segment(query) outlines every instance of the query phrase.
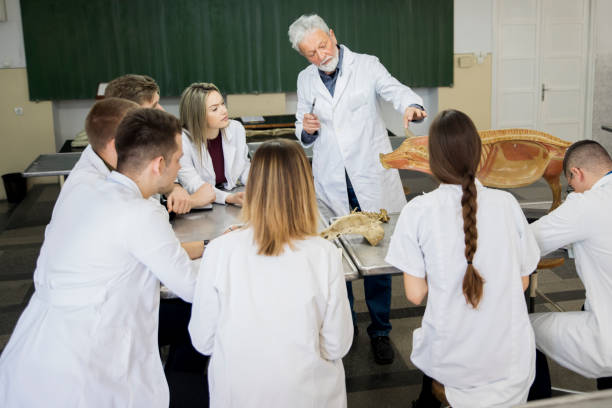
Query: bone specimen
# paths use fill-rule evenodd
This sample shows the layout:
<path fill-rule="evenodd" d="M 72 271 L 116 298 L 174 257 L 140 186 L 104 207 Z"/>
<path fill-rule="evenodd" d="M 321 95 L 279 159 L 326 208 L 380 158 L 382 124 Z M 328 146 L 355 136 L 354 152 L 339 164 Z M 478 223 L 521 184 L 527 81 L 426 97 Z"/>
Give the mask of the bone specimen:
<path fill-rule="evenodd" d="M 323 238 L 330 240 L 336 239 L 339 235 L 346 234 L 358 234 L 363 236 L 372 246 L 376 246 L 384 237 L 384 230 L 381 226 L 382 222 L 389 222 L 389 217 L 385 209 L 381 209 L 380 212 L 358 212 L 354 211 L 347 215 L 339 218 L 332 223 L 327 229 L 323 230 L 320 234 Z"/>
<path fill-rule="evenodd" d="M 549 185 L 553 195 L 552 210 L 561 204 L 561 190 L 560 175 L 562 171 L 562 163 L 565 152 L 571 143 L 543 132 L 527 129 L 505 129 L 479 132 L 482 142 L 482 152 L 477 174 L 480 181 L 486 186 L 502 188 L 513 188 L 526 186 L 543 177 Z M 408 169 L 430 174 L 428 151 L 428 136 L 421 136 L 406 139 L 396 150 L 388 154 L 380 154 L 381 164 L 386 168 Z"/>

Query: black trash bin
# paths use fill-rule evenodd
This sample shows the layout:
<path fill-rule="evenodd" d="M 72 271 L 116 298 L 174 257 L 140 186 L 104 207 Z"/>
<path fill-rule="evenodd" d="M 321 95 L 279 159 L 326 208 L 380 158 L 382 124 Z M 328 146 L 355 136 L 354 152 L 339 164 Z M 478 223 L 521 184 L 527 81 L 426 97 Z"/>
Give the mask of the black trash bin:
<path fill-rule="evenodd" d="M 26 180 L 21 173 L 10 173 L 2 175 L 3 181 L 7 199 L 8 203 L 18 203 L 22 201 L 26 196 L 27 188 Z"/>

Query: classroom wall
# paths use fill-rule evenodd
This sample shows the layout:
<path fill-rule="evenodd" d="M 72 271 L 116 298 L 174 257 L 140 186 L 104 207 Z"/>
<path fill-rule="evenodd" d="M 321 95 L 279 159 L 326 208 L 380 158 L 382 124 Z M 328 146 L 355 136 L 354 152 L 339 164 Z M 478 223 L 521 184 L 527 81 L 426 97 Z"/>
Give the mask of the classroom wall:
<path fill-rule="evenodd" d="M 492 0 L 455 0 L 454 7 L 454 78 L 452 87 L 444 87 L 438 88 L 438 112 L 447 109 L 457 109 L 463 111 L 471 117 L 478 129 L 483 130 L 489 129 L 491 125 L 492 64 Z"/>
<path fill-rule="evenodd" d="M 20 12 L 19 0 L 5 0 L 6 4 L 7 20 L 0 23 L 0 69 L 5 68 L 25 68 L 25 55 Z"/>
<path fill-rule="evenodd" d="M 0 174 L 20 172 L 40 154 L 54 151 L 54 144 L 52 109 L 51 102 L 34 103 L 29 101 L 25 64 L 25 56 L 22 37 L 20 12 L 18 0 L 6 0 L 7 21 L 0 22 Z M 4 184 L 0 182 L 0 199 L 6 199 Z M 50 182 L 48 177 L 28 180 L 39 182 Z M 15 112 L 15 108 L 20 108 L 23 114 L 18 116 Z"/>
<path fill-rule="evenodd" d="M 14 68 L 12 69 L 0 69 L 0 137 L 0 174 L 20 172 L 40 154 L 54 152 L 53 123 L 51 102 L 29 102 L 26 72 L 25 68 Z M 7 198 L 3 182 L 0 188 L 0 199 Z M 29 180 L 31 182 L 50 182 L 49 178 L 37 178 Z M 14 109 L 20 109 L 22 114 L 16 114 Z"/>
<path fill-rule="evenodd" d="M 610 152 L 612 152 L 612 133 L 601 129 L 602 124 L 612 125 L 612 24 L 610 24 L 610 18 L 612 18 L 612 1 L 606 0 L 597 0 L 595 4 L 595 35 L 594 44 L 595 54 L 593 108 L 592 129 L 592 138 L 601 143 Z"/>

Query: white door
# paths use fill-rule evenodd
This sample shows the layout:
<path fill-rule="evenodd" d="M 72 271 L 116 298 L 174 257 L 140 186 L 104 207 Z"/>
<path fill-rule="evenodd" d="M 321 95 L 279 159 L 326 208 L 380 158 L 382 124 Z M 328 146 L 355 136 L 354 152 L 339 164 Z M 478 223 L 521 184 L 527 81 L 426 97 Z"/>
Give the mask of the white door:
<path fill-rule="evenodd" d="M 584 138 L 586 102 L 586 73 L 589 38 L 589 12 L 590 0 L 497 0 L 496 49 L 496 67 L 495 94 L 493 110 L 493 127 L 498 129 L 521 127 L 541 130 L 568 141 L 576 141 Z"/>

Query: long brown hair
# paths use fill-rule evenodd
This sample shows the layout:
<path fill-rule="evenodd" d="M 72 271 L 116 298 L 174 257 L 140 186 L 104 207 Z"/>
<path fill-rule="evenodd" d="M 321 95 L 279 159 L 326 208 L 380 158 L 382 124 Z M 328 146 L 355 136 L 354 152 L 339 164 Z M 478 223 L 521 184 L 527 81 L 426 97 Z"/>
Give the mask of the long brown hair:
<path fill-rule="evenodd" d="M 477 307 L 483 295 L 484 280 L 472 263 L 477 247 L 477 241 L 478 235 L 476 219 L 477 209 L 477 192 L 475 182 L 475 177 L 481 154 L 481 140 L 473 122 L 466 114 L 455 110 L 446 110 L 437 115 L 429 129 L 429 162 L 432 173 L 442 183 L 462 185 L 463 194 L 461 199 L 465 248 L 465 255 L 467 266 L 463 281 L 463 292 L 467 303 L 471 304 L 473 308 Z"/>
<path fill-rule="evenodd" d="M 258 247 L 258 255 L 279 256 L 283 251 L 283 247 L 287 244 L 292 248 L 292 241 L 315 235 L 317 231 L 318 212 L 311 168 L 302 148 L 295 142 L 282 139 L 263 143 L 257 150 L 251 163 L 242 214 L 242 219 L 254 230 L 254 239 Z"/>

